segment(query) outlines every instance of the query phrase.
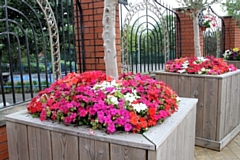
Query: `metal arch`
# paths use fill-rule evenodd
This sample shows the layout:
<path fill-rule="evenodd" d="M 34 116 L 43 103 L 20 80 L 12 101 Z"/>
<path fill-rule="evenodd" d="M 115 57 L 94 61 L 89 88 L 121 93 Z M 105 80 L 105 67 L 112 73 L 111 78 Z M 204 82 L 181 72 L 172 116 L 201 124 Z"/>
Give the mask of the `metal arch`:
<path fill-rule="evenodd" d="M 216 25 L 217 26 L 211 26 L 211 28 L 210 28 L 205 31 L 204 32 L 204 37 L 207 36 L 209 37 L 210 32 L 213 39 L 215 35 L 216 37 L 216 57 L 221 57 L 221 53 L 223 50 L 221 48 L 222 44 L 221 43 L 222 40 L 224 43 L 224 39 L 221 39 L 220 31 L 221 33 L 222 31 L 222 36 L 225 36 L 223 35 L 224 33 L 224 23 L 223 19 L 216 14 L 211 7 L 210 5 L 207 9 L 206 15 L 205 13 L 204 16 L 208 16 L 208 17 L 212 18 L 212 19 Z"/>
<path fill-rule="evenodd" d="M 59 34 L 58 28 L 54 14 L 54 13 L 48 1 L 49 0 L 36 0 L 36 1 L 43 12 L 47 23 L 49 34 L 50 42 L 51 58 L 52 62 L 52 66 L 53 80 L 55 80 L 61 78 L 61 68 L 60 59 L 61 61 L 60 53 Z"/>
<path fill-rule="evenodd" d="M 138 3 L 133 6 L 131 6 L 131 8 L 128 12 L 125 18 L 123 26 L 122 47 L 123 46 L 122 54 L 123 66 L 122 65 L 123 72 L 126 72 L 131 71 L 130 66 L 132 65 L 127 63 L 130 62 L 131 64 L 131 61 L 129 61 L 128 44 L 128 28 L 130 25 L 130 23 L 134 15 L 139 11 L 147 9 L 151 11 L 153 14 L 154 12 L 156 16 L 159 17 L 159 21 L 163 24 L 163 29 L 165 34 L 164 39 L 164 48 L 165 58 L 165 62 L 169 60 L 169 50 L 167 25 L 165 21 L 164 20 L 159 8 L 157 6 L 155 0 L 143 0 L 143 2 Z M 152 1 L 152 3 L 149 2 Z M 131 5 L 130 3 L 129 5 Z"/>

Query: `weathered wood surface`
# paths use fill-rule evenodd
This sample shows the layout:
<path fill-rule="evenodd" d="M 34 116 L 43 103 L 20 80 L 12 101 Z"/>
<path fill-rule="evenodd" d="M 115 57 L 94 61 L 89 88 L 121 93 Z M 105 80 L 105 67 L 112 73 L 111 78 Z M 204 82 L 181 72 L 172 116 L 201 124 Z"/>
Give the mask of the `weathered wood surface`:
<path fill-rule="evenodd" d="M 240 126 L 240 99 L 239 101 L 240 93 L 240 70 L 235 71 L 227 73 L 222 75 L 198 75 L 182 74 L 172 73 L 161 71 L 155 72 L 156 76 L 156 80 L 162 80 L 176 91 L 180 97 L 198 98 L 196 122 L 196 145 L 218 150 L 222 149 L 222 148 L 232 139 L 228 138 L 239 133 L 240 132 L 236 132 Z M 172 82 L 176 82 L 177 84 L 172 85 Z"/>
<path fill-rule="evenodd" d="M 143 134 L 117 133 L 109 135 L 101 131 L 94 130 L 95 134 L 90 133 L 88 128 L 84 127 L 79 127 L 67 126 L 49 121 L 41 121 L 38 119 L 32 117 L 24 111 L 23 111 L 6 116 L 10 160 L 20 159 L 29 160 L 35 159 L 38 160 L 53 160 L 57 159 L 62 160 L 112 160 L 157 160 L 165 157 L 172 160 L 184 159 L 185 160 L 192 160 L 194 152 L 194 138 L 196 107 L 197 100 L 195 99 L 182 98 L 179 108 L 179 111 L 175 113 L 170 117 L 165 120 L 163 124 L 153 127 L 147 132 Z"/>
<path fill-rule="evenodd" d="M 234 61 L 224 60 L 229 64 L 233 64 L 236 68 L 240 69 L 240 61 Z"/>

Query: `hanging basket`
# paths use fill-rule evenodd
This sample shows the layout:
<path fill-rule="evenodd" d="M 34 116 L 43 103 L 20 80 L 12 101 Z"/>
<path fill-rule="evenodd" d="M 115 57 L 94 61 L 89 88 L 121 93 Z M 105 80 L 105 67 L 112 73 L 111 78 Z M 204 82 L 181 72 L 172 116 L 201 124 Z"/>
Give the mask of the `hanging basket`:
<path fill-rule="evenodd" d="M 206 31 L 207 27 L 200 27 L 201 31 Z"/>

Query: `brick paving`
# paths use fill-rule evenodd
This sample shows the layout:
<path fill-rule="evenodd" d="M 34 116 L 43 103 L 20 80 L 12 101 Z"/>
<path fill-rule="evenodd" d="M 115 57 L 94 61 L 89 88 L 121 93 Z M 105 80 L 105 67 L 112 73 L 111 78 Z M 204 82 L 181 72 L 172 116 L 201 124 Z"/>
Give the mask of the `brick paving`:
<path fill-rule="evenodd" d="M 195 147 L 195 155 L 194 160 L 240 160 L 240 134 L 239 134 L 220 152 L 196 146 Z"/>

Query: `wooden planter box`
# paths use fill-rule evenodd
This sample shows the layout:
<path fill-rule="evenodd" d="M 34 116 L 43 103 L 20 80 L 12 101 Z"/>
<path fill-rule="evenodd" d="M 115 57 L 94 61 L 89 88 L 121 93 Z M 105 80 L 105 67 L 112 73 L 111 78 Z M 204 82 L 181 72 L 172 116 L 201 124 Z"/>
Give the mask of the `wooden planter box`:
<path fill-rule="evenodd" d="M 171 73 L 163 71 L 156 71 L 156 79 L 164 81 L 166 83 L 182 97 L 191 97 L 198 98 L 197 110 L 196 125 L 196 134 L 195 145 L 201 146 L 212 149 L 220 150 L 224 147 L 239 133 L 240 129 L 240 75 L 240 70 L 235 71 L 227 73 L 222 75 L 215 76 L 211 75 L 197 75 L 183 74 Z"/>
<path fill-rule="evenodd" d="M 240 61 L 234 61 L 224 60 L 229 64 L 233 64 L 236 68 L 240 69 Z"/>
<path fill-rule="evenodd" d="M 100 131 L 95 131 L 95 134 L 91 134 L 88 128 L 84 127 L 79 127 L 67 126 L 49 121 L 40 121 L 39 119 L 33 118 L 25 111 L 19 112 L 6 116 L 6 121 L 9 152 L 9 156 L 10 160 L 20 159 L 23 160 L 35 160 L 39 159 L 48 160 L 92 160 L 96 159 L 101 160 L 158 160 L 177 159 L 192 160 L 194 157 L 194 147 L 196 107 L 197 100 L 195 99 L 183 98 L 180 103 L 179 110 L 170 117 L 165 120 L 163 124 L 158 125 L 149 129 L 149 131 L 143 134 L 137 134 L 117 133 L 109 135 Z"/>

